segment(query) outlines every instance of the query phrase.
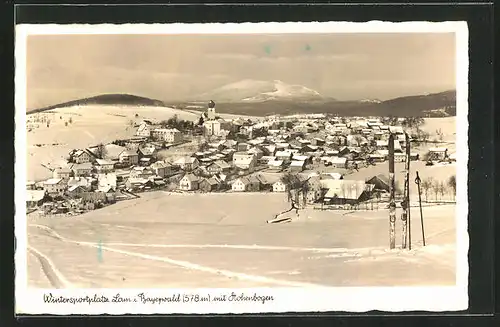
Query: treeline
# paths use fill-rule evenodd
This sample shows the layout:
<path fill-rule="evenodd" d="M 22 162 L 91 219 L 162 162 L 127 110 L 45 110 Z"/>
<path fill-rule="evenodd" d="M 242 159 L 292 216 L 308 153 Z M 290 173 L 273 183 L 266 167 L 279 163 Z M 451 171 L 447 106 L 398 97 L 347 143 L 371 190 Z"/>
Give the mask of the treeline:
<path fill-rule="evenodd" d="M 195 125 L 193 121 L 179 119 L 177 114 L 175 114 L 175 115 L 167 120 L 160 121 L 160 125 L 164 128 L 175 128 L 182 132 L 194 131 Z"/>

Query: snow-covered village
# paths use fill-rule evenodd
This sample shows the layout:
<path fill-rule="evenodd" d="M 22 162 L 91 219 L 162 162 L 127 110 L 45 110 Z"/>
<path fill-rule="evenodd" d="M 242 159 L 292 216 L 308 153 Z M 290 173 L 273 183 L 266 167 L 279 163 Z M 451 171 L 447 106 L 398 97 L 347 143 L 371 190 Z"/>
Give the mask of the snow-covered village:
<path fill-rule="evenodd" d="M 445 146 L 440 146 L 442 138 L 438 130 L 434 136 L 420 129 L 424 122 L 423 118 L 351 118 L 328 116 L 324 114 L 273 116 L 260 119 L 223 119 L 217 116 L 215 104 L 212 100 L 198 122 L 180 120 L 175 116 L 162 122 L 138 118 L 132 125 L 137 130 L 133 137 L 71 150 L 66 157 L 67 163 L 59 166 L 49 162 L 43 165 L 54 174 L 51 179 L 27 182 L 27 206 L 44 214 L 59 214 L 74 215 L 122 200 L 138 197 L 141 192 L 152 191 L 191 192 L 288 192 L 300 187 L 305 191 L 303 205 L 321 205 L 321 209 L 334 208 L 356 209 L 361 206 L 366 208 L 387 198 L 389 190 L 388 171 L 380 170 L 381 174 L 367 175 L 362 172 L 369 166 L 387 166 L 389 135 L 395 135 L 394 161 L 402 163 L 406 160 L 406 135 L 411 144 L 417 145 L 416 150 L 410 153 L 410 160 L 420 165 L 453 165 L 456 155 Z M 454 200 L 454 175 L 442 180 L 427 177 L 424 181 L 425 201 L 441 202 Z M 398 195 L 402 195 L 401 179 L 396 187 Z"/>
<path fill-rule="evenodd" d="M 457 126 L 459 119 L 453 60 L 439 61 L 446 51 L 453 58 L 454 38 L 437 33 L 399 36 L 390 34 L 376 36 L 385 42 L 383 48 L 370 41 L 375 36 L 322 34 L 307 39 L 313 52 L 301 52 L 306 41 L 301 34 L 273 38 L 263 33 L 241 38 L 229 35 L 209 36 L 127 35 L 35 36 L 29 38 L 26 116 L 16 125 L 26 129 L 26 174 L 20 186 L 27 185 L 21 203 L 27 234 L 27 287 L 41 289 L 239 288 L 282 287 L 455 286 L 457 279 L 457 215 L 460 210 L 460 181 L 464 182 Z M 250 46 L 264 42 L 282 44 L 276 52 L 262 54 Z M 118 60 L 113 54 L 124 47 L 139 50 Z M 392 70 L 395 61 L 413 68 Z M 233 43 L 238 55 L 226 49 Z M 435 69 L 423 69 L 433 63 Z"/>

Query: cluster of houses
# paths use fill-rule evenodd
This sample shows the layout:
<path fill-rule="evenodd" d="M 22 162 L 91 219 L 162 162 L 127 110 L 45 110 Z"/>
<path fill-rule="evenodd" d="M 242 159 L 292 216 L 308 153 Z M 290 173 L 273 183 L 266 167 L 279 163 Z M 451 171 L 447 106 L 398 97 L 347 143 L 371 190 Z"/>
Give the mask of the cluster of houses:
<path fill-rule="evenodd" d="M 27 206 L 33 207 L 39 206 L 48 199 L 58 199 L 68 207 L 76 207 L 79 211 L 133 196 L 137 192 L 165 188 L 170 190 L 212 192 L 220 191 L 247 192 L 269 191 L 274 192 L 287 192 L 287 186 L 281 180 L 282 173 L 289 172 L 308 181 L 308 201 L 314 202 L 319 200 L 339 202 L 360 201 L 374 192 L 375 186 L 364 181 L 350 181 L 342 178 L 348 169 L 357 169 L 375 163 L 387 160 L 389 134 L 395 135 L 395 160 L 403 162 L 406 158 L 405 149 L 406 137 L 402 126 L 385 126 L 377 119 L 353 119 L 347 123 L 335 118 L 327 118 L 322 114 L 290 118 L 269 117 L 257 122 L 239 119 L 228 121 L 218 118 L 212 105 L 202 116 L 206 139 L 198 145 L 198 150 L 190 155 L 160 160 L 158 153 L 162 148 L 175 146 L 183 143 L 186 135 L 174 128 L 166 128 L 149 120 L 143 120 L 137 127 L 136 136 L 127 140 L 70 151 L 66 166 L 52 168 L 52 178 L 38 183 L 28 183 Z M 439 157 L 448 157 L 447 150 L 436 148 L 434 152 Z M 330 172 L 317 174 L 318 167 L 327 167 Z M 419 154 L 411 153 L 411 160 L 419 160 Z M 229 131 L 235 131 L 236 138 L 228 138 Z"/>

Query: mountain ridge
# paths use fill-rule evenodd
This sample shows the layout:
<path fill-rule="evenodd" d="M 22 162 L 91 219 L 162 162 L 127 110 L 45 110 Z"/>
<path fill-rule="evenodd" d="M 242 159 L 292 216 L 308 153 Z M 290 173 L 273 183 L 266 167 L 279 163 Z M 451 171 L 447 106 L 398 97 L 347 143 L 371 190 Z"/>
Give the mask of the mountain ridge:
<path fill-rule="evenodd" d="M 276 114 L 317 113 L 327 113 L 342 116 L 401 116 L 432 117 L 443 117 L 456 115 L 456 90 L 450 90 L 442 92 L 422 95 L 403 96 L 379 102 L 374 100 L 370 101 L 363 100 L 343 101 L 329 98 L 319 101 L 311 101 L 298 98 L 292 99 L 274 99 L 257 102 L 248 101 L 228 102 L 212 99 L 217 103 L 216 110 L 221 113 L 242 115 L 261 116 Z M 72 106 L 82 106 L 95 104 L 106 105 L 141 106 L 171 107 L 183 110 L 196 110 L 201 111 L 205 109 L 203 101 L 170 102 L 129 94 L 118 94 L 104 94 L 70 101 L 42 108 L 27 111 L 28 114 Z"/>

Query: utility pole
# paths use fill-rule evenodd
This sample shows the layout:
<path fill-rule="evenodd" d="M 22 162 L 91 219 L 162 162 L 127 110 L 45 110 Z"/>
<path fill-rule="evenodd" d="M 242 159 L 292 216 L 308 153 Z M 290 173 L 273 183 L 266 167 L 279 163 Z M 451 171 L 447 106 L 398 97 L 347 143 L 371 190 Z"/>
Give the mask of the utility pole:
<path fill-rule="evenodd" d="M 389 150 L 389 188 L 390 194 L 389 213 L 390 231 L 389 229 L 390 239 L 390 249 L 395 249 L 395 225 L 396 215 L 395 192 L 395 185 L 394 162 L 394 135 L 390 133 L 388 146 Z"/>

